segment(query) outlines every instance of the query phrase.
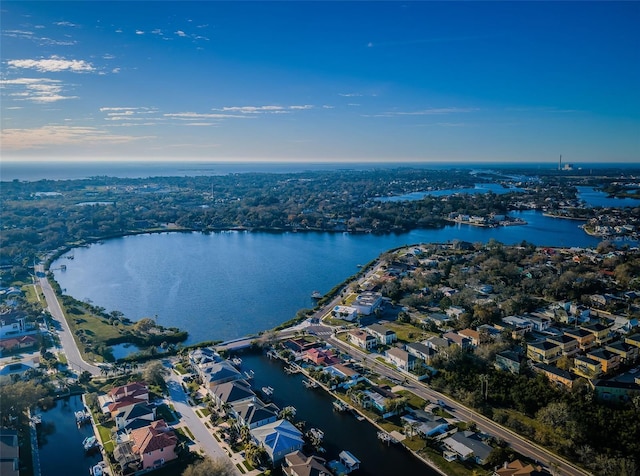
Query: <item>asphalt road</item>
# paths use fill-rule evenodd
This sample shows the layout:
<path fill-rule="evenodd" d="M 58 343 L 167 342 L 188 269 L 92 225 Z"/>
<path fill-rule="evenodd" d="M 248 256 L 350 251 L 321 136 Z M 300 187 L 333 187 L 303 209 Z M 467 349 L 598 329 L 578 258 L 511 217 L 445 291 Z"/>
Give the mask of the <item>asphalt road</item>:
<path fill-rule="evenodd" d="M 47 303 L 48 309 L 57 331 L 63 351 L 67 359 L 69 367 L 79 372 L 88 371 L 95 376 L 101 374 L 101 368 L 85 361 L 81 355 L 76 342 L 68 324 L 56 295 L 45 275 L 44 267 L 40 264 L 35 266 L 36 277 L 45 297 Z"/>
<path fill-rule="evenodd" d="M 405 388 L 419 397 L 434 403 L 441 399 L 447 406 L 446 411 L 461 421 L 474 421 L 480 431 L 501 439 L 508 443 L 514 450 L 537 461 L 542 465 L 554 469 L 556 476 L 583 475 L 591 474 L 577 467 L 568 461 L 527 440 L 478 413 L 464 406 L 429 387 L 424 383 L 411 380 L 402 384 Z M 405 380 L 405 375 L 392 369 L 376 360 L 377 354 L 368 354 L 342 341 L 336 337 L 332 336 L 327 339 L 334 346 L 361 362 L 366 362 L 366 367 L 379 374 L 396 381 L 401 382 Z"/>
<path fill-rule="evenodd" d="M 209 456 L 213 459 L 221 458 L 230 460 L 237 475 L 241 475 L 234 463 L 229 456 L 213 436 L 210 431 L 196 414 L 194 410 L 188 403 L 188 398 L 181 385 L 180 378 L 169 368 L 169 377 L 167 379 L 167 386 L 169 393 L 169 399 L 179 416 L 180 422 L 179 426 L 187 426 L 195 438 L 195 443 Z M 165 360 L 164 366 L 171 367 Z"/>

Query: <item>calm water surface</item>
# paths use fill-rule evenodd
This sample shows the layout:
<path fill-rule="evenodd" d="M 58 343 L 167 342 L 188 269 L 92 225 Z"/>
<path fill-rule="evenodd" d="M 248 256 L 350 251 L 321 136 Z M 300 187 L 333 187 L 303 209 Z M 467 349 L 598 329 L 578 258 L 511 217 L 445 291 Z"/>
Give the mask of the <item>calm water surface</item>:
<path fill-rule="evenodd" d="M 128 236 L 73 250 L 53 264 L 54 269 L 65 263 L 67 271 L 55 270 L 55 277 L 65 293 L 81 300 L 89 300 L 109 311 L 118 310 L 130 319 L 158 316 L 158 324 L 179 327 L 189 332 L 188 343 L 231 339 L 271 328 L 294 317 L 298 309 L 314 307 L 310 295 L 315 289 L 325 294 L 334 286 L 358 271 L 357 265 L 369 262 L 385 251 L 398 246 L 429 242 L 445 242 L 456 239 L 474 242 L 486 242 L 492 238 L 509 245 L 526 241 L 539 245 L 560 246 L 596 246 L 599 240 L 585 234 L 578 226 L 582 222 L 549 218 L 537 212 L 522 212 L 513 215 L 525 218 L 529 225 L 497 228 L 483 228 L 465 225 L 450 226 L 440 230 L 417 230 L 402 235 L 354 235 L 339 233 L 264 233 L 228 232 L 207 234 L 199 233 L 171 233 Z"/>
<path fill-rule="evenodd" d="M 377 429 L 366 421 L 358 421 L 353 415 L 334 411 L 332 405 L 333 398 L 321 389 L 306 389 L 301 382 L 303 378 L 300 374 L 292 375 L 284 374 L 282 361 L 273 361 L 263 356 L 254 354 L 243 354 L 241 370 L 253 370 L 256 375 L 251 385 L 257 390 L 267 385 L 274 388 L 273 402 L 280 408 L 291 405 L 296 408 L 296 421 L 306 421 L 305 431 L 317 427 L 324 432 L 323 446 L 326 451 L 324 456 L 328 461 L 336 459 L 342 450 L 348 450 L 362 462 L 359 470 L 355 474 L 362 476 L 382 476 L 397 475 L 430 476 L 438 474 L 399 445 L 388 445 L 377 439 Z"/>
<path fill-rule="evenodd" d="M 42 421 L 39 432 L 39 450 L 42 476 L 58 476 L 62 475 L 75 476 L 85 476 L 89 474 L 89 469 L 102 460 L 99 452 L 91 455 L 86 454 L 82 446 L 83 439 L 94 434 L 90 424 L 78 428 L 75 422 L 75 411 L 83 409 L 83 405 L 80 396 L 72 396 L 64 399 L 57 400 L 54 408 L 42 413 Z"/>
<path fill-rule="evenodd" d="M 603 191 L 593 189 L 592 187 L 580 186 L 577 187 L 578 193 L 578 198 L 585 201 L 588 206 L 593 207 L 640 207 L 640 199 L 630 198 L 618 198 L 610 197 Z"/>
<path fill-rule="evenodd" d="M 390 248 L 425 242 L 445 242 L 457 239 L 473 242 L 486 242 L 492 238 L 507 244 L 516 244 L 524 240 L 538 245 L 561 246 L 597 246 L 599 239 L 586 235 L 578 226 L 582 222 L 550 218 L 536 212 L 520 212 L 511 215 L 522 217 L 529 225 L 494 228 L 482 228 L 459 224 L 438 230 L 415 230 L 407 234 L 381 236 L 320 233 L 289 233 L 277 234 L 241 232 L 203 233 L 172 233 L 129 236 L 73 250 L 53 264 L 52 269 L 65 263 L 67 271 L 55 270 L 55 276 L 64 292 L 81 300 L 87 299 L 109 311 L 118 310 L 133 320 L 157 315 L 159 324 L 178 327 L 189 332 L 188 343 L 236 338 L 273 327 L 294 317 L 299 309 L 314 307 L 310 295 L 315 290 L 325 293 L 358 271 L 357 265 L 368 263 Z M 73 254 L 74 260 L 65 259 Z"/>

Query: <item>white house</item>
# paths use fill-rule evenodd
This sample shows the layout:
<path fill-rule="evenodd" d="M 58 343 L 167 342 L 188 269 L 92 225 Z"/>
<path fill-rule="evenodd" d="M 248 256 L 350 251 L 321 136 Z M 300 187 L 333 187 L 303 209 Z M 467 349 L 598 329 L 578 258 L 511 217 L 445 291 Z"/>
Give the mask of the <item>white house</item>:
<path fill-rule="evenodd" d="M 338 305 L 334 307 L 332 312 L 335 317 L 351 322 L 355 321 L 358 316 L 358 308 L 351 306 L 344 306 Z"/>
<path fill-rule="evenodd" d="M 357 308 L 359 313 L 364 315 L 368 315 L 372 314 L 375 310 L 379 308 L 383 302 L 381 293 L 377 292 L 366 291 L 358 295 L 356 299 L 352 304 L 353 307 Z"/>

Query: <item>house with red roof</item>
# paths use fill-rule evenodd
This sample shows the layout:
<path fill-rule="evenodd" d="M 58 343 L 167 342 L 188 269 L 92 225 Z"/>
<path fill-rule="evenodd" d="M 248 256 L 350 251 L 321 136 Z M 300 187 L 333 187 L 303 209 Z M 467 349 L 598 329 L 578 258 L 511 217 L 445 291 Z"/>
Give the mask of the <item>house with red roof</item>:
<path fill-rule="evenodd" d="M 164 420 L 158 420 L 151 423 L 149 426 L 132 431 L 130 436 L 133 442 L 132 451 L 139 456 L 142 468 L 143 469 L 153 468 L 161 466 L 167 462 L 177 458 L 176 447 L 178 441 L 177 437 L 173 431 L 169 429 Z"/>

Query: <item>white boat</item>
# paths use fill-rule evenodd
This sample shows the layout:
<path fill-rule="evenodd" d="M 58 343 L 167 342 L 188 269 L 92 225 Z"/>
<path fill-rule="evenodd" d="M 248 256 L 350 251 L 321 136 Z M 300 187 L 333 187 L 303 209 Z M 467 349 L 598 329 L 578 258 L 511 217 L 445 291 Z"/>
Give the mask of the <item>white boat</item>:
<path fill-rule="evenodd" d="M 272 395 L 274 390 L 272 387 L 268 386 L 264 386 L 263 388 L 262 386 L 262 391 L 266 396 L 270 396 Z"/>
<path fill-rule="evenodd" d="M 90 475 L 93 476 L 103 476 L 104 474 L 104 472 L 102 464 L 100 463 L 90 468 Z"/>
<path fill-rule="evenodd" d="M 82 444 L 85 450 L 89 450 L 96 447 L 98 444 L 98 442 L 95 436 L 89 436 L 83 440 Z"/>
<path fill-rule="evenodd" d="M 317 290 L 312 292 L 311 297 L 314 299 L 318 299 L 322 298 L 322 294 L 318 291 Z"/>

